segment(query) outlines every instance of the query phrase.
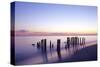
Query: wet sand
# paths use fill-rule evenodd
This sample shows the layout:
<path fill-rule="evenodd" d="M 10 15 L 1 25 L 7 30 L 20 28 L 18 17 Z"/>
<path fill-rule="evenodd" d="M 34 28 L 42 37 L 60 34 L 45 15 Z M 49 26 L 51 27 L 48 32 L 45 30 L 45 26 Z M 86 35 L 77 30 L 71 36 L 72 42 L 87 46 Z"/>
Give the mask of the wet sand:
<path fill-rule="evenodd" d="M 97 60 L 97 44 L 91 46 L 89 46 L 80 50 L 75 52 L 70 58 L 60 61 L 62 62 L 73 62 L 82 61 L 86 61 Z"/>
<path fill-rule="evenodd" d="M 92 60 L 97 60 L 97 44 L 93 44 L 95 45 L 88 46 L 84 48 L 80 49 L 79 50 L 74 52 L 74 54 L 70 55 L 69 59 L 68 57 L 67 57 L 63 59 L 62 58 L 59 62 L 59 59 L 55 59 L 58 57 L 54 54 L 58 53 L 55 51 L 54 50 L 52 54 L 54 55 L 55 56 L 50 58 L 55 60 L 56 61 L 51 60 L 51 62 L 49 58 L 47 59 L 50 61 L 46 62 L 46 64 L 51 63 L 60 63 L 69 62 L 73 62 L 86 61 L 92 61 L 90 60 L 94 61 Z M 43 60 L 41 52 L 39 54 L 41 55 L 37 55 L 34 57 L 21 62 L 17 63 L 17 65 L 23 65 L 24 63 L 24 65 L 28 64 L 26 65 L 31 64 L 45 64 Z M 65 50 L 66 49 L 61 49 L 61 51 Z M 48 54 L 50 54 L 49 52 Z M 65 54 L 65 56 L 66 56 L 66 55 Z M 50 56 L 49 55 L 49 57 L 50 57 Z"/>

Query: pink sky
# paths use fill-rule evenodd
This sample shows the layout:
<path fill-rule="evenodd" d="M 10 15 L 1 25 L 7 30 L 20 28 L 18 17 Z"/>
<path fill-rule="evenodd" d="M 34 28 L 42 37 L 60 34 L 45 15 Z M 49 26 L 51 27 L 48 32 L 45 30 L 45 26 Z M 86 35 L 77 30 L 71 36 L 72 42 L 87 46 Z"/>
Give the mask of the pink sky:
<path fill-rule="evenodd" d="M 21 30 L 22 31 L 15 31 L 15 35 L 18 36 L 56 36 L 54 35 L 58 36 L 62 36 L 73 35 L 96 35 L 96 33 L 78 33 L 68 32 L 64 33 L 66 32 L 62 33 L 64 32 L 33 32 Z"/>

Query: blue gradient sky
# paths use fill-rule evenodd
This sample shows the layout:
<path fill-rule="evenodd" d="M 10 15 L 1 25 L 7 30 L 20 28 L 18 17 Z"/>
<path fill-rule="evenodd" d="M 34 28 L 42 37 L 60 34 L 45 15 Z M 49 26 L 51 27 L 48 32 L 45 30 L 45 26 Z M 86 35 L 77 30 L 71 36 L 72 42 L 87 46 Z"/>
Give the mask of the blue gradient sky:
<path fill-rule="evenodd" d="M 81 6 L 75 5 L 77 6 L 73 5 L 61 5 L 55 4 L 57 5 L 53 4 L 52 5 L 50 4 L 34 3 L 17 2 L 16 1 L 15 8 L 15 30 L 25 30 L 35 32 L 68 32 L 81 33 L 85 32 L 83 33 L 96 33 L 97 31 L 97 8 L 94 6 Z"/>

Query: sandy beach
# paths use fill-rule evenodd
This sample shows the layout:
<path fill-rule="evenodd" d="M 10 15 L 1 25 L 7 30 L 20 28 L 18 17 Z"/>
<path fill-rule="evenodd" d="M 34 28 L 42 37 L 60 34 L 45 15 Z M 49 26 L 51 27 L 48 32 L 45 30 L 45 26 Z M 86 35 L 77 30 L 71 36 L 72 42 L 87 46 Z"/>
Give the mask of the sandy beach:
<path fill-rule="evenodd" d="M 66 62 L 75 62 L 79 61 L 77 62 L 82 61 L 86 61 L 97 60 L 97 44 L 91 46 L 89 46 L 80 50 L 75 52 L 70 58 L 63 60 Z"/>

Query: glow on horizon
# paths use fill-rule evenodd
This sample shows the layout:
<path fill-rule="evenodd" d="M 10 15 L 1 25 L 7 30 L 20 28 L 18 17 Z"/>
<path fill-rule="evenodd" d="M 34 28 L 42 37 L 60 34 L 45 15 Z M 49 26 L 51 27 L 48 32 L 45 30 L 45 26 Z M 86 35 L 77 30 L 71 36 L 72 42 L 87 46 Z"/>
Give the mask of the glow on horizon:
<path fill-rule="evenodd" d="M 64 32 L 62 33 L 66 32 L 81 33 L 97 33 L 97 8 L 94 6 L 81 6 L 65 5 L 67 6 L 63 5 L 46 4 L 36 3 L 30 3 L 16 2 L 15 9 L 16 10 L 15 13 L 15 30 L 24 30 L 34 32 Z"/>
<path fill-rule="evenodd" d="M 34 32 L 55 32 L 60 33 L 58 32 L 62 33 L 60 32 L 64 33 L 68 32 L 73 33 L 96 33 L 97 29 L 93 27 L 89 28 L 87 27 L 89 26 L 78 26 L 72 25 L 68 27 L 64 26 L 58 26 L 60 27 L 56 26 L 53 26 L 53 25 L 50 27 L 46 27 L 36 28 L 32 27 L 34 28 L 31 27 L 27 30 L 31 32 L 32 32 L 36 31 Z"/>

